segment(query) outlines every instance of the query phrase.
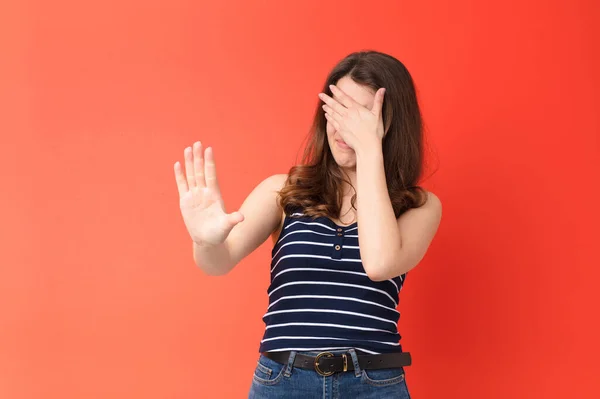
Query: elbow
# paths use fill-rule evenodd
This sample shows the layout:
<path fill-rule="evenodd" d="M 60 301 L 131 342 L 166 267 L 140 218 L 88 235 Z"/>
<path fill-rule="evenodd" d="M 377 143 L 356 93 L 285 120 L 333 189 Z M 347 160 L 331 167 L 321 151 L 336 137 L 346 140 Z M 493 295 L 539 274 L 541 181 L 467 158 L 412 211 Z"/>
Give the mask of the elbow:
<path fill-rule="evenodd" d="M 384 281 L 388 279 L 387 277 L 381 274 L 377 274 L 371 273 L 372 274 L 367 273 L 368 276 L 371 281 L 378 282 Z"/>
<path fill-rule="evenodd" d="M 367 273 L 367 275 L 371 281 L 375 281 L 377 282 L 381 281 L 384 281 L 390 278 L 391 277 L 387 277 L 387 275 L 380 273 L 376 273 L 370 272 L 372 273 Z"/>
<path fill-rule="evenodd" d="M 235 265 L 230 265 L 229 262 L 224 262 L 224 259 L 212 259 L 207 256 L 197 256 L 195 249 L 193 252 L 193 259 L 196 266 L 203 272 L 208 276 L 223 276 L 227 274 L 232 270 Z"/>
<path fill-rule="evenodd" d="M 205 275 L 210 276 L 216 277 L 217 276 L 223 276 L 227 275 L 230 271 L 232 269 L 226 268 L 228 269 L 222 268 L 206 268 L 200 267 L 200 268 L 204 273 Z"/>
<path fill-rule="evenodd" d="M 205 275 L 210 276 L 222 276 L 226 275 L 231 271 L 232 267 L 221 265 L 217 267 L 213 266 L 214 267 L 207 266 L 209 265 L 204 265 L 199 262 L 195 261 L 196 265 Z"/>
<path fill-rule="evenodd" d="M 385 280 L 389 279 L 388 274 L 385 270 L 389 270 L 384 263 L 380 262 L 374 263 L 375 262 L 367 264 L 363 263 L 364 268 L 367 275 L 369 279 L 375 282 L 385 281 Z"/>
<path fill-rule="evenodd" d="M 207 269 L 202 269 L 204 273 L 208 276 L 214 276 L 212 277 L 220 276 L 224 276 L 228 274 L 229 272 L 229 270 L 214 270 L 210 269 L 206 270 Z"/>
<path fill-rule="evenodd" d="M 385 281 L 401 275 L 407 272 L 411 267 L 405 262 L 399 262 L 396 260 L 382 261 L 368 263 L 363 265 L 366 273 L 370 280 L 377 282 Z"/>

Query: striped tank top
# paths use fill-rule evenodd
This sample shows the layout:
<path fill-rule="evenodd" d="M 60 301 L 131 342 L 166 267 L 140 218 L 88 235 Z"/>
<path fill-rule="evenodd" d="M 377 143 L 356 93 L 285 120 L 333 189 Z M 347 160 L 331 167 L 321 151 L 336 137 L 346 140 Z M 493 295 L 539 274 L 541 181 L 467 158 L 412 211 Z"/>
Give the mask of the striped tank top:
<path fill-rule="evenodd" d="M 365 272 L 360 258 L 357 223 L 347 226 L 340 226 L 327 217 L 312 217 L 296 212 L 286 216 L 278 240 L 272 249 L 271 278 L 268 290 L 269 304 L 263 318 L 266 328 L 259 348 L 260 352 L 294 350 L 298 351 L 327 350 L 351 348 L 371 354 L 402 352 L 397 325 L 400 315 L 397 309 L 399 294 L 405 279 L 405 275 L 382 281 L 372 281 Z"/>

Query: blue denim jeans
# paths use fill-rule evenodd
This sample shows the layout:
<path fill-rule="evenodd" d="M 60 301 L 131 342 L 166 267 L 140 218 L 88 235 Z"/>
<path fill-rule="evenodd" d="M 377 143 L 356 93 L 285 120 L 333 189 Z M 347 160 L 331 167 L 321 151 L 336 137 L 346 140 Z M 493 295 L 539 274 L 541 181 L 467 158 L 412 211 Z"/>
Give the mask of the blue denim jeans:
<path fill-rule="evenodd" d="M 295 356 L 299 353 L 315 356 L 320 351 L 291 351 L 287 364 L 281 364 L 261 354 L 258 359 L 249 394 L 249 399 L 277 399 L 281 398 L 324 399 L 384 399 L 388 398 L 401 399 L 410 399 L 403 367 L 398 368 L 371 370 L 360 370 L 357 354 L 353 348 L 347 350 L 334 350 L 328 351 L 335 354 L 348 353 L 352 359 L 355 370 L 335 373 L 329 376 L 319 375 L 315 370 L 293 367 Z"/>

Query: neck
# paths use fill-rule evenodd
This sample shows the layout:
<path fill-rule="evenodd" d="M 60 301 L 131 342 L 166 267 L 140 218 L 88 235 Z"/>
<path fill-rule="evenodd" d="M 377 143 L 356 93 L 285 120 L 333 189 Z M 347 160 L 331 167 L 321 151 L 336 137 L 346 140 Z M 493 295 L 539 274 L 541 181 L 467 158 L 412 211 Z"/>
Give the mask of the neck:
<path fill-rule="evenodd" d="M 353 196 L 355 192 L 357 179 L 356 168 L 342 168 L 342 172 L 344 173 L 346 178 L 351 184 L 350 186 L 347 181 L 343 181 L 341 187 L 344 199 L 349 201 L 349 199 Z"/>

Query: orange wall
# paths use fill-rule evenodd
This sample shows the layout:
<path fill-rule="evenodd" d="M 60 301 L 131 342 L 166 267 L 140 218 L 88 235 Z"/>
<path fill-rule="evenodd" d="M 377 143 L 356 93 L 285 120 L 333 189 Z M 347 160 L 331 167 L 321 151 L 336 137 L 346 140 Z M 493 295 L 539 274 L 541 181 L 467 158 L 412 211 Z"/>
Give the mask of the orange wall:
<path fill-rule="evenodd" d="M 264 245 L 224 278 L 205 277 L 193 264 L 190 241 L 180 217 L 172 164 L 182 158 L 183 148 L 198 139 L 214 147 L 227 208 L 233 211 L 258 182 L 270 174 L 286 172 L 298 153 L 325 76 L 337 60 L 352 51 L 369 47 L 393 54 L 406 63 L 417 82 L 432 148 L 432 177 L 423 183 L 444 201 L 443 224 L 425 260 L 409 276 L 401 300 L 403 345 L 415 357 L 407 379 L 414 398 L 599 398 L 598 257 L 598 159 L 599 111 L 598 3 L 593 1 L 440 1 L 331 2 L 167 1 L 38 1 L 1 3 L 0 15 L 0 171 L 2 179 L 0 209 L 0 398 L 244 398 L 250 385 L 266 310 L 270 243 Z"/>

